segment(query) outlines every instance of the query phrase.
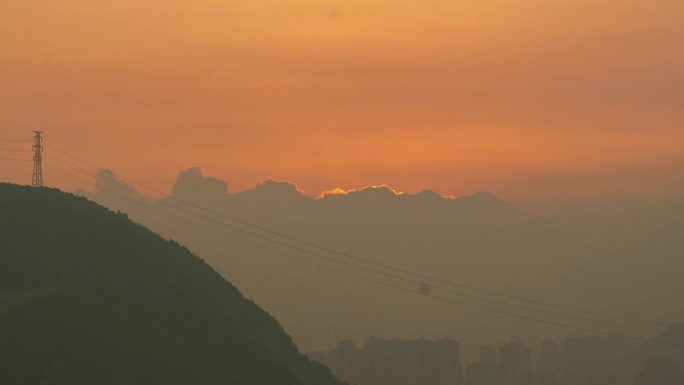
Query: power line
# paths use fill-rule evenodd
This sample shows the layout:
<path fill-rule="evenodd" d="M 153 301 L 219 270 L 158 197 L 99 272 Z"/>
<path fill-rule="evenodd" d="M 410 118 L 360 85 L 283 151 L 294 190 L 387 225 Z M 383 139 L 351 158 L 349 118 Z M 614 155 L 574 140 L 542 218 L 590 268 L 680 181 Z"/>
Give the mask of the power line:
<path fill-rule="evenodd" d="M 74 159 L 82 163 L 101 170 L 104 169 L 108 169 L 105 167 L 103 167 L 90 162 L 74 155 L 50 145 L 43 143 L 44 147 L 49 148 L 56 151 L 57 152 Z"/>
<path fill-rule="evenodd" d="M 162 200 L 156 202 L 165 206 L 230 229 L 263 240 L 320 258 L 324 259 L 350 267 L 382 275 L 391 278 L 419 285 L 425 284 L 415 279 L 410 279 L 393 274 L 340 260 L 291 245 L 284 243 L 217 221 L 213 219 L 170 204 Z M 615 326 L 614 322 L 601 320 L 589 319 L 583 317 L 570 314 L 564 314 L 543 309 L 539 309 L 495 299 L 483 297 L 476 295 L 438 286 L 433 288 L 443 291 L 474 299 L 535 312 L 544 314 L 569 318 L 585 322 Z M 103 178 L 99 180 L 113 187 L 122 189 L 129 193 L 132 192 L 150 201 L 154 199 L 138 191 L 122 185 L 117 182 Z M 90 172 L 82 168 L 51 156 L 47 156 L 50 161 L 56 161 L 68 167 L 78 170 L 91 176 Z M 645 328 L 624 325 L 620 325 L 620 327 L 642 332 L 651 332 Z M 98 188 L 105 188 L 104 186 L 96 184 Z"/>
<path fill-rule="evenodd" d="M 9 158 L 0 158 L 0 160 L 17 161 L 23 161 L 32 162 L 32 160 L 30 159 L 25 159 Z"/>
<path fill-rule="evenodd" d="M 642 325 L 659 326 L 668 326 L 663 323 L 613 315 L 546 302 L 479 288 L 454 281 L 428 275 L 373 261 L 329 248 L 264 228 L 192 203 L 162 192 L 138 182 L 124 178 L 132 184 L 162 195 L 169 199 L 237 223 L 310 247 L 341 256 L 381 268 L 423 279 L 502 298 L 524 302 L 538 306 L 548 307 L 568 312 L 578 313 Z M 159 200 L 160 203 L 195 216 L 199 216 L 205 219 L 221 225 L 268 241 L 311 254 L 311 251 L 302 249 L 292 245 L 281 243 L 270 238 L 254 234 L 243 229 L 237 228 L 215 220 L 204 217 L 199 214 L 170 205 L 163 200 Z M 105 168 L 50 145 L 45 146 L 70 158 L 94 168 L 101 169 Z M 566 314 L 561 314 L 565 316 L 573 316 Z"/>
<path fill-rule="evenodd" d="M 345 256 L 373 265 L 386 268 L 406 274 L 447 284 L 501 297 L 514 299 L 542 306 L 546 306 L 554 308 L 607 318 L 615 319 L 628 322 L 633 322 L 645 325 L 660 326 L 668 326 L 665 324 L 656 322 L 640 320 L 626 317 L 622 317 L 579 309 L 572 308 L 560 305 L 518 297 L 477 288 L 446 280 L 409 271 L 363 259 L 303 241 L 250 224 L 221 214 L 181 200 L 170 195 L 169 198 L 179 201 L 219 216 L 234 220 L 260 230 L 311 246 L 340 255 Z M 103 168 L 95 164 L 85 161 L 72 154 L 67 154 L 71 157 L 94 167 Z M 240 229 L 209 219 L 209 220 L 245 233 L 254 236 L 258 236 Z M 173 206 L 163 201 L 159 202 L 176 209 L 188 213 L 188 211 Z M 310 251 L 300 249 L 294 246 L 285 244 L 288 247 L 311 254 Z M 158 193 L 165 194 L 138 183 L 137 184 Z M 270 239 L 261 237 L 270 242 L 277 242 Z M 509 304 L 509 306 L 515 306 L 522 307 L 518 305 Z M 484 299 L 495 302 L 496 300 L 488 299 Z M 543 312 L 537 309 L 533 309 L 534 311 Z M 557 315 L 568 316 L 567 314 L 559 314 Z M 200 215 L 195 213 L 189 213 L 192 215 Z M 448 289 L 441 288 L 439 289 L 449 291 Z M 139 195 L 144 196 L 144 195 L 136 191 Z"/>
<path fill-rule="evenodd" d="M 0 140 L 0 142 L 5 142 L 22 143 L 33 143 L 33 141 L 23 140 Z"/>
<path fill-rule="evenodd" d="M 545 320 L 500 310 L 447 298 L 433 295 L 429 293 L 419 293 L 414 290 L 405 287 L 363 276 L 322 264 L 321 264 L 255 243 L 247 241 L 216 229 L 187 219 L 160 209 L 147 203 L 133 199 L 129 196 L 122 195 L 106 188 L 105 191 L 120 198 L 162 213 L 188 223 L 199 226 L 216 233 L 272 252 L 286 257 L 298 260 L 333 271 L 385 286 L 419 295 L 430 297 L 441 301 L 481 310 L 493 313 L 555 326 L 586 332 L 621 338 L 650 342 L 654 342 L 659 344 L 677 347 L 684 347 L 684 345 L 673 344 L 668 342 L 620 334 L 621 333 L 608 332 L 591 328 L 580 327 L 560 322 Z M 58 172 L 76 179 L 92 186 L 98 186 L 93 182 L 89 181 L 67 171 L 61 169 L 46 162 L 45 165 Z M 421 284 L 421 282 L 411 281 L 403 278 L 403 280 L 417 284 Z"/>
<path fill-rule="evenodd" d="M 172 209 L 177 210 L 204 220 L 245 234 L 263 240 L 320 258 L 350 267 L 377 274 L 390 278 L 418 285 L 424 284 L 424 282 L 399 276 L 375 269 L 357 265 L 307 250 L 294 246 L 273 240 L 269 238 L 240 229 L 212 219 L 202 215 L 186 210 L 163 201 L 156 202 Z M 511 303 L 495 299 L 483 297 L 464 292 L 438 286 L 434 286 L 435 289 L 478 300 L 548 315 L 563 317 L 585 322 L 615 326 L 615 322 L 589 319 L 575 315 L 563 314 L 543 309 L 538 309 L 523 305 Z M 152 201 L 151 197 L 121 185 L 120 183 L 103 178 L 99 180 L 113 187 L 137 194 L 146 199 Z M 70 164 L 62 160 L 48 156 L 49 161 L 56 161 L 62 164 L 90 175 L 88 171 L 84 169 Z M 620 325 L 620 327 L 642 332 L 650 332 L 651 330 L 632 326 Z M 97 188 L 104 189 L 108 192 L 112 191 L 103 186 L 96 183 Z"/>
<path fill-rule="evenodd" d="M 355 264 L 340 260 L 268 238 L 224 223 L 170 204 L 162 200 L 156 202 L 170 208 L 193 216 L 214 224 L 219 225 L 274 244 L 285 247 L 339 264 L 363 271 L 381 275 L 385 277 L 417 285 L 423 285 L 425 282 L 400 276 L 364 266 L 360 266 Z M 477 300 L 538 313 L 595 324 L 599 324 L 642 332 L 652 333 L 656 330 L 611 322 L 603 320 L 587 318 L 571 314 L 560 313 L 543 309 L 534 308 L 527 306 L 479 296 L 468 293 L 438 286 L 433 287 L 438 290 Z M 128 193 L 134 193 L 151 202 L 155 199 L 113 180 L 102 178 L 101 182 L 123 190 Z M 89 171 L 60 159 L 50 156 L 50 161 L 54 160 L 66 166 L 87 174 L 92 177 Z M 101 184 L 95 184 L 96 187 L 110 193 L 114 191 Z M 154 206 L 146 205 L 157 211 L 166 212 Z M 131 200 L 130 196 L 125 200 Z"/>

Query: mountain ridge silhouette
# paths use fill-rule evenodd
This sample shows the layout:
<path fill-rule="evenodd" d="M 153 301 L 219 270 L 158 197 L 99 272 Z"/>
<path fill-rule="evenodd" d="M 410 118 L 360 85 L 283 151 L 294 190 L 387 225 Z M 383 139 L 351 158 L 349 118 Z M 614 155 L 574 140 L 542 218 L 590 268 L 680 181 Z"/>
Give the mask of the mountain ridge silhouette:
<path fill-rule="evenodd" d="M 311 362 L 301 354 L 275 318 L 249 300 L 203 261 L 173 240 L 165 240 L 150 230 L 129 220 L 127 214 L 112 212 L 93 202 L 55 189 L 26 187 L 2 183 L 0 187 L 0 209 L 3 217 L 0 226 L 0 383 L 49 384 L 93 383 L 104 384 L 226 384 L 290 384 L 294 385 L 339 384 L 325 367 Z"/>

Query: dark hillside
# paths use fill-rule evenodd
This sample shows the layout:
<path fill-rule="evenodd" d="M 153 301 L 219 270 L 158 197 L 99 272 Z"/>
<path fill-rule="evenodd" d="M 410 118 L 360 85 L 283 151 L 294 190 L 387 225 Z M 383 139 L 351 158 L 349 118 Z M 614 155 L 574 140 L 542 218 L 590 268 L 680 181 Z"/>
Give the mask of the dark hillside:
<path fill-rule="evenodd" d="M 88 200 L 52 189 L 37 189 L 0 183 L 0 384 L 292 384 L 312 385 L 339 384 L 324 366 L 312 363 L 299 353 L 289 337 L 275 319 L 241 294 L 203 261 L 175 242 L 165 240 L 143 227 L 129 221 L 125 215 L 113 213 Z"/>

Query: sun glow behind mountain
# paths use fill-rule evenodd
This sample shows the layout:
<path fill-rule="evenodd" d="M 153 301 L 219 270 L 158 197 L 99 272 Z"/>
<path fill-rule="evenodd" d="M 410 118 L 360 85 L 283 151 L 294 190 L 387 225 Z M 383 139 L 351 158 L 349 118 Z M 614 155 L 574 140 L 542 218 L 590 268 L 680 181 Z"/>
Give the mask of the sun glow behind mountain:
<path fill-rule="evenodd" d="M 346 190 L 342 188 L 338 187 L 331 190 L 325 191 L 318 195 L 317 199 L 321 199 L 326 197 L 335 196 L 343 196 L 358 192 L 361 192 L 369 190 L 386 190 L 390 192 L 395 195 L 403 195 L 403 192 L 398 192 L 390 187 L 386 185 L 380 185 L 378 186 L 368 186 L 364 187 L 359 190 L 354 189 Z"/>

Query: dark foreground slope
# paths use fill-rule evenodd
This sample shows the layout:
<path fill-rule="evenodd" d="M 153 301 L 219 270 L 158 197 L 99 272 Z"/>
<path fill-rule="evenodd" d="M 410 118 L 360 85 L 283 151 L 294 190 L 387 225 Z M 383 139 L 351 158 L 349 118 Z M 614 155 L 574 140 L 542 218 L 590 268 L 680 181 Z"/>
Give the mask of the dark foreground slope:
<path fill-rule="evenodd" d="M 165 240 L 143 227 L 130 222 L 125 215 L 113 213 L 90 201 L 52 189 L 36 189 L 0 183 L 0 384 L 289 384 L 314 385 L 339 384 L 325 367 L 312 363 L 297 351 L 290 338 L 274 318 L 247 299 L 200 259 L 175 242 Z"/>

